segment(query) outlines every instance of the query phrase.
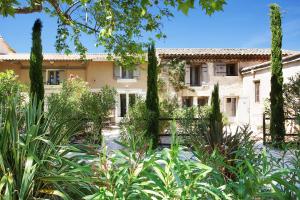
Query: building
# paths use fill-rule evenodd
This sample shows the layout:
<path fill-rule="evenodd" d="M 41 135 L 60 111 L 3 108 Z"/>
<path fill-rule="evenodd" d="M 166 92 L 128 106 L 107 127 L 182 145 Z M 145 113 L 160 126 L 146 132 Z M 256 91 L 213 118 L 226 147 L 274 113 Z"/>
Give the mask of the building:
<path fill-rule="evenodd" d="M 247 123 L 261 125 L 260 119 L 262 115 L 263 98 L 267 98 L 270 83 L 266 88 L 260 88 L 264 83 L 269 81 L 268 61 L 270 60 L 270 49 L 208 48 L 185 48 L 171 49 L 167 48 L 165 49 L 157 49 L 157 54 L 161 64 L 165 66 L 163 72 L 164 80 L 168 81 L 168 66 L 163 64 L 173 59 L 184 60 L 186 64 L 185 67 L 185 83 L 188 88 L 176 93 L 169 83 L 167 88 L 169 95 L 176 95 L 180 104 L 184 106 L 199 106 L 208 104 L 214 84 L 219 83 L 220 89 L 221 108 L 228 118 L 229 121 L 236 124 Z M 135 71 L 126 70 L 119 66 L 115 65 L 113 61 L 107 60 L 107 54 L 87 54 L 85 62 L 81 60 L 79 55 L 74 54 L 70 55 L 54 54 L 44 53 L 43 71 L 46 95 L 60 91 L 62 81 L 71 75 L 77 75 L 87 82 L 95 92 L 105 85 L 109 85 L 117 90 L 117 102 L 114 112 L 114 117 L 117 123 L 126 113 L 129 106 L 136 96 L 145 96 L 147 87 L 147 65 L 145 64 L 138 66 Z M 0 72 L 9 69 L 14 70 L 19 77 L 20 81 L 26 84 L 29 84 L 29 54 L 23 54 L 14 52 L 4 40 L 1 36 L 0 39 Z M 284 73 L 285 77 L 300 71 L 299 64 L 292 67 L 284 67 Z M 282 55 L 292 59 L 298 56 L 297 52 L 293 51 L 284 50 Z M 260 104 L 252 102 L 258 87 L 260 91 Z M 288 69 L 293 70 L 286 75 Z M 285 66 L 288 66 L 285 60 Z"/>
<path fill-rule="evenodd" d="M 221 111 L 228 117 L 228 121 L 235 124 L 251 124 L 254 130 L 262 125 L 262 118 L 264 110 L 264 100 L 269 97 L 270 89 L 270 49 L 205 49 L 201 48 L 191 49 L 180 49 L 158 49 L 159 56 L 162 62 L 168 63 L 169 60 L 178 59 L 186 61 L 185 72 L 185 84 L 189 87 L 177 93 L 179 103 L 185 106 L 200 106 L 209 102 L 212 90 L 215 84 L 219 83 L 219 92 L 221 103 Z M 300 72 L 300 68 L 299 53 L 293 51 L 283 50 L 284 62 L 283 74 L 286 80 L 292 75 Z M 175 95 L 175 91 L 171 89 L 169 91 Z"/>
<path fill-rule="evenodd" d="M 240 123 L 245 123 L 250 124 L 253 130 L 260 129 L 262 128 L 262 123 L 265 104 L 266 100 L 270 98 L 270 94 L 271 86 L 270 82 L 271 80 L 271 70 L 270 61 L 268 61 L 263 63 L 243 68 L 241 72 L 243 82 L 242 83 L 242 91 L 243 105 L 249 112 L 242 117 Z M 286 83 L 290 77 L 294 76 L 298 73 L 300 73 L 300 53 L 284 57 L 282 61 L 283 61 L 283 74 L 284 82 Z"/>

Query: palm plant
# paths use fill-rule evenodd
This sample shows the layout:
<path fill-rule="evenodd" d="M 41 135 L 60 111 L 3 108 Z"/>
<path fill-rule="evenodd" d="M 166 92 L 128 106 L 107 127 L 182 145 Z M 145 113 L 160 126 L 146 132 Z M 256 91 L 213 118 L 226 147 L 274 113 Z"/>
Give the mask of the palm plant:
<path fill-rule="evenodd" d="M 83 160 L 92 159 L 92 156 L 87 157 L 83 150 L 64 142 L 74 133 L 72 129 L 62 129 L 64 122 L 58 123 L 54 123 L 51 112 L 45 119 L 42 113 L 42 103 L 38 104 L 35 97 L 32 103 L 27 104 L 23 107 L 19 107 L 16 96 L 12 95 L 7 100 L 6 107 L 1 106 L 0 125 L 0 199 L 30 199 L 37 198 L 66 199 L 79 198 L 92 192 L 93 188 L 90 183 L 92 175 L 91 167 L 86 165 L 81 164 Z M 43 117 L 43 123 L 40 122 Z M 76 125 L 74 125 L 74 130 L 76 129 Z"/>

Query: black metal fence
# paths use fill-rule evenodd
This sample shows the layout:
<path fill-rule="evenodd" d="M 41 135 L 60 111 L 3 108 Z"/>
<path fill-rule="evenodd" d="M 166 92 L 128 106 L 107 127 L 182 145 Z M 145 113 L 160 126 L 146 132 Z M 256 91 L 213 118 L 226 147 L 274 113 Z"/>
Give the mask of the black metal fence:
<path fill-rule="evenodd" d="M 299 133 L 300 129 L 299 124 L 296 123 L 296 117 L 286 117 L 285 120 L 286 132 L 285 137 L 285 141 L 299 141 Z M 269 123 L 266 122 L 270 120 L 270 117 L 266 116 L 265 112 L 263 115 L 263 144 L 269 143 L 268 142 L 269 140 L 267 139 L 271 137 L 271 135 L 269 131 Z"/>

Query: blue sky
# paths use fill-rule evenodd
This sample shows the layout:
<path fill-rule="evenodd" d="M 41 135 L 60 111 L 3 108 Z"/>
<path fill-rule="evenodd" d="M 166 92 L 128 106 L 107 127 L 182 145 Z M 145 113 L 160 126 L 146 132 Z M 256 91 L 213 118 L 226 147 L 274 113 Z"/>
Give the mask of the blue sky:
<path fill-rule="evenodd" d="M 300 50 L 300 0 L 227 0 L 227 4 L 224 8 L 224 12 L 218 12 L 211 16 L 207 16 L 200 9 L 190 10 L 188 17 L 179 12 L 175 12 L 175 17 L 164 21 L 164 31 L 167 35 L 166 40 L 157 41 L 157 47 L 185 47 L 204 48 L 208 47 L 219 48 L 231 48 L 235 47 L 246 48 L 269 48 L 271 38 L 269 24 L 269 5 L 272 3 L 278 3 L 281 7 L 282 11 L 283 39 L 283 48 L 295 50 Z M 18 52 L 29 52 L 31 45 L 31 28 L 36 18 L 40 18 L 43 22 L 44 26 L 43 31 L 43 46 L 45 52 L 55 52 L 54 46 L 56 31 L 56 19 L 47 16 L 43 14 L 31 14 L 29 15 L 19 15 L 14 18 L 11 17 L 7 18 L 0 17 L 0 33 L 11 46 Z M 86 35 L 83 40 L 90 53 L 103 52 L 103 48 L 100 47 L 96 48 L 94 38 Z"/>

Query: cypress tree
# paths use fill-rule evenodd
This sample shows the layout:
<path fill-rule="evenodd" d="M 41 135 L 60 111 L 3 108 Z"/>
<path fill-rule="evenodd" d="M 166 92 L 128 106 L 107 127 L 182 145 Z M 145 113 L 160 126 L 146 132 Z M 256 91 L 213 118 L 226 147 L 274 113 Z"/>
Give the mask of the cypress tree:
<path fill-rule="evenodd" d="M 147 135 L 152 141 L 152 147 L 155 148 L 158 146 L 159 138 L 159 102 L 157 85 L 158 73 L 157 64 L 157 60 L 155 50 L 155 46 L 153 42 L 148 48 L 148 67 L 147 86 L 146 105 L 148 113 L 147 125 L 147 129 L 146 131 Z"/>
<path fill-rule="evenodd" d="M 210 120 L 210 133 L 209 131 L 210 137 L 210 142 L 213 148 L 215 147 L 222 142 L 222 130 L 223 132 L 222 114 L 220 110 L 219 88 L 219 86 L 217 83 L 215 86 L 214 84 L 214 89 L 212 93 L 211 102 L 211 108 L 209 120 Z"/>
<path fill-rule="evenodd" d="M 41 36 L 42 22 L 38 19 L 37 19 L 34 24 L 34 25 L 32 29 L 32 45 L 30 57 L 30 67 L 29 74 L 31 82 L 30 87 L 30 93 L 31 97 L 36 97 L 38 102 L 43 102 L 44 96 L 44 88 L 42 72 L 42 66 L 43 58 L 42 51 Z"/>
<path fill-rule="evenodd" d="M 278 144 L 284 141 L 285 129 L 284 121 L 283 96 L 283 87 L 282 64 L 282 53 L 281 49 L 282 45 L 282 39 L 281 18 L 280 7 L 273 3 L 270 7 L 271 14 L 270 18 L 271 18 L 272 45 L 271 54 L 271 91 L 270 93 L 271 109 L 270 130 L 272 141 Z"/>

